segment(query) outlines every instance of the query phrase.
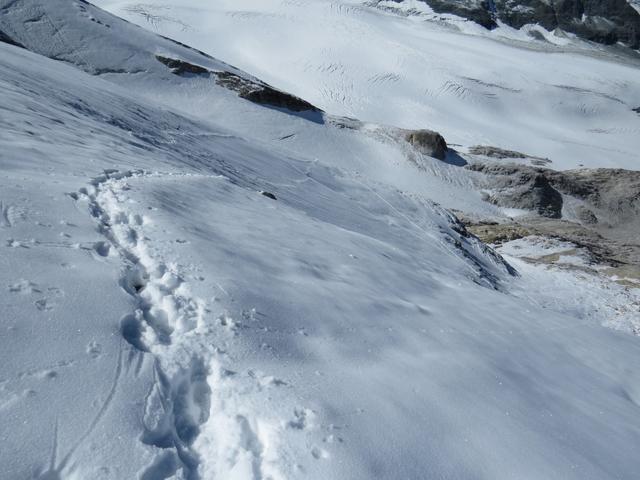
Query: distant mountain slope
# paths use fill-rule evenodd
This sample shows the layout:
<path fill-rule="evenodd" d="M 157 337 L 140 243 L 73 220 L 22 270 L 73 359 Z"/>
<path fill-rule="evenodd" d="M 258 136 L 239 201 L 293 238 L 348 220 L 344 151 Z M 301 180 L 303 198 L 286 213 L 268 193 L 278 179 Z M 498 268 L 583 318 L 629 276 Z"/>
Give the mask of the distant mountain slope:
<path fill-rule="evenodd" d="M 354 117 L 365 121 L 412 129 L 425 128 L 436 130 L 460 150 L 480 144 L 500 147 L 552 160 L 555 169 L 590 167 L 638 168 L 640 116 L 633 110 L 640 107 L 640 57 L 629 50 L 600 46 L 574 37 L 550 32 L 539 26 L 526 26 L 520 31 L 504 25 L 491 31 L 452 15 L 434 14 L 426 4 L 414 0 L 403 2 L 363 2 L 359 0 L 282 2 L 278 0 L 217 1 L 213 3 L 200 0 L 168 1 L 98 0 L 98 4 L 125 18 L 224 59 L 278 87 L 303 98 L 331 114 Z"/>

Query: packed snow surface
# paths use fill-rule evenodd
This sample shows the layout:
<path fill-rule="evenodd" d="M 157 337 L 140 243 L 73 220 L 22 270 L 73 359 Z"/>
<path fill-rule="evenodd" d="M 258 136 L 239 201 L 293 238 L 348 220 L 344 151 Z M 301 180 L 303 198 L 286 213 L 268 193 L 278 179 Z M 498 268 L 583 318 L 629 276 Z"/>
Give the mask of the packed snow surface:
<path fill-rule="evenodd" d="M 253 76 L 125 22 L 86 3 L 62 0 L 1 0 L 0 30 L 32 51 L 0 43 L 0 328 L 0 479 L 221 479 L 225 480 L 459 478 L 633 479 L 639 469 L 640 347 L 607 285 L 585 276 L 580 285 L 590 289 L 588 312 L 576 290 L 575 277 L 513 261 L 520 273 L 472 236 L 440 205 L 495 216 L 509 214 L 483 202 L 470 183 L 471 171 L 415 153 L 383 127 L 367 123 L 354 130 L 332 115 L 309 116 L 247 102 L 206 75 L 174 75 L 155 55 L 180 59 L 213 71 L 229 71 L 250 81 Z M 377 32 L 385 25 L 415 35 L 441 35 L 451 45 L 468 37 L 411 20 L 356 7 L 348 3 L 283 2 L 277 15 L 258 15 L 263 27 L 277 37 L 279 16 L 332 4 L 336 15 L 319 18 L 312 31 L 322 36 L 330 18 L 355 19 Z M 245 67 L 231 54 L 251 28 L 236 32 L 201 1 L 191 16 L 165 23 L 187 34 L 200 14 L 231 63 Z M 362 118 L 402 126 L 435 126 L 421 108 L 378 97 Z M 482 136 L 474 103 L 441 112 L 442 127 Z M 301 96 L 315 88 L 302 76 L 288 84 L 276 82 L 279 62 L 268 69 L 252 68 L 250 73 Z M 631 66 L 608 62 L 619 89 L 635 96 Z M 474 37 L 496 48 L 516 62 L 529 51 Z M 316 94 L 304 98 L 333 114 L 350 114 Z M 609 61 L 562 53 L 579 69 Z M 546 138 L 554 120 L 550 120 L 524 138 Z M 372 68 L 366 58 L 351 58 L 348 67 Z M 331 31 L 357 32 L 350 24 L 334 23 Z M 602 108 L 611 123 L 616 116 L 614 102 Z M 630 161 L 621 153 L 595 163 Z M 570 89 L 557 89 L 558 100 L 574 96 Z M 450 61 L 449 70 L 466 63 L 462 56 Z M 263 52 L 245 36 L 247 51 Z M 621 133 L 621 152 L 632 141 Z M 505 129 L 498 138 L 521 138 Z M 401 111 L 420 119 L 399 121 Z M 307 30 L 298 47 L 314 36 Z M 557 79 L 548 73 L 546 90 Z M 383 64 L 391 48 L 381 48 Z"/>

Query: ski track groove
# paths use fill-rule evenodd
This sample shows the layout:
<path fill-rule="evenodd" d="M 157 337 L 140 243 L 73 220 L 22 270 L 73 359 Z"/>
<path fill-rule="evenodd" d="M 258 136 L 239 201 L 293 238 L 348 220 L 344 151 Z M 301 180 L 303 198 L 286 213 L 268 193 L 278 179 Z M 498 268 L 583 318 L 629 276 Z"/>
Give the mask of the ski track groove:
<path fill-rule="evenodd" d="M 122 340 L 119 343 L 119 348 L 117 361 L 112 384 L 105 400 L 87 429 L 83 435 L 81 435 L 60 463 L 58 469 L 60 470 L 64 469 L 75 452 L 91 434 L 99 423 L 111 404 L 113 399 L 115 396 L 122 372 L 123 355 Z"/>
<path fill-rule="evenodd" d="M 58 438 L 59 424 L 59 419 L 56 415 L 54 426 L 54 432 L 53 436 L 51 454 L 49 467 L 50 471 L 55 471 L 55 467 L 57 460 L 57 454 L 59 446 L 58 444 L 59 440 Z"/>
<path fill-rule="evenodd" d="M 123 355 L 122 338 L 119 343 L 119 347 L 113 381 L 106 398 L 91 422 L 85 431 L 75 442 L 60 462 L 57 461 L 58 452 L 60 448 L 59 441 L 59 416 L 55 418 L 54 428 L 50 459 L 47 470 L 42 472 L 38 475 L 37 479 L 57 480 L 62 478 L 62 473 L 70 463 L 74 454 L 78 449 L 97 427 L 109 408 L 115 396 L 122 374 Z"/>

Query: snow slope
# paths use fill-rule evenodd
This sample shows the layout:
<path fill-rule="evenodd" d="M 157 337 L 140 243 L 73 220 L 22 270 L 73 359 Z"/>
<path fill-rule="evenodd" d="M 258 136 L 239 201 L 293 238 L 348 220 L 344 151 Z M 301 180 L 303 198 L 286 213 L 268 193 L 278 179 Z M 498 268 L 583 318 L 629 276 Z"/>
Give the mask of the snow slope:
<path fill-rule="evenodd" d="M 224 59 L 335 114 L 407 128 L 431 128 L 440 131 L 450 143 L 464 145 L 493 145 L 552 159 L 554 168 L 597 167 L 638 168 L 640 117 L 631 109 L 640 107 L 639 58 L 565 38 L 560 38 L 536 26 L 517 31 L 505 26 L 490 32 L 471 22 L 449 15 L 433 15 L 422 2 L 365 2 L 358 0 L 271 0 L 173 1 L 97 0 L 97 4 L 132 21 Z M 534 30 L 546 41 L 534 40 L 526 32 Z"/>
<path fill-rule="evenodd" d="M 638 338 L 600 326 L 616 315 L 601 287 L 593 284 L 592 302 L 602 299 L 602 308 L 588 316 L 574 297 L 562 302 L 564 292 L 575 292 L 571 277 L 556 278 L 557 305 L 525 294 L 550 282 L 544 272 L 517 277 L 498 256 L 471 237 L 432 198 L 449 205 L 499 215 L 497 207 L 482 204 L 461 168 L 417 155 L 374 124 L 353 131 L 329 115 L 317 120 L 242 100 L 206 75 L 175 76 L 154 55 L 172 56 L 212 70 L 229 70 L 247 79 L 253 78 L 227 65 L 133 26 L 82 2 L 21 0 L 0 2 L 0 29 L 31 49 L 61 62 L 0 42 L 0 203 L 0 299 L 2 310 L 0 397 L 0 478 L 84 479 L 483 478 L 633 478 L 638 467 L 640 376 L 634 367 L 640 356 Z"/>

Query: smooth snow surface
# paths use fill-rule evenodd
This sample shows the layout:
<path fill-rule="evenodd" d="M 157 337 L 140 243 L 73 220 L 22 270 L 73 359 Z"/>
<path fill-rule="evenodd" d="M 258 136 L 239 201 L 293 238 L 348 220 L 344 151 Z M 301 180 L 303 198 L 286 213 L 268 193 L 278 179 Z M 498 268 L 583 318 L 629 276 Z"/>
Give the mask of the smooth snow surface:
<path fill-rule="evenodd" d="M 341 128 L 338 119 L 327 114 L 320 122 L 245 101 L 205 76 L 177 76 L 153 57 L 156 53 L 253 78 L 225 64 L 162 38 L 79 1 L 0 0 L 0 29 L 34 52 L 0 43 L 0 329 L 0 478 L 61 480 L 110 479 L 264 480 L 297 479 L 634 479 L 640 466 L 637 449 L 640 442 L 640 342 L 630 333 L 602 327 L 605 323 L 629 332 L 629 312 L 620 310 L 606 283 L 583 281 L 593 308 L 586 311 L 573 277 L 513 260 L 519 274 L 477 239 L 468 236 L 443 206 L 502 217 L 508 213 L 484 202 L 471 185 L 471 171 L 418 154 L 383 127 Z M 417 35 L 425 24 L 372 11 L 371 28 L 402 28 Z M 394 123 L 402 105 L 388 97 L 385 118 L 372 107 L 366 119 Z M 283 2 L 281 12 L 313 11 L 322 2 Z M 231 19 L 223 47 L 232 49 L 250 29 L 232 33 Z M 607 63 L 627 81 L 631 92 L 631 67 Z M 463 112 L 452 109 L 442 122 L 463 122 Z M 351 20 L 351 5 L 333 3 L 336 12 Z M 470 104 L 464 116 L 472 123 L 477 113 Z M 365 57 L 350 65 L 371 68 Z M 576 63 L 604 61 L 578 56 Z M 277 63 L 265 80 L 277 79 Z M 327 20 L 318 16 L 318 36 Z M 334 30 L 356 31 L 336 22 Z"/>
<path fill-rule="evenodd" d="M 464 146 L 491 145 L 552 159 L 552 168 L 601 167 L 639 168 L 640 116 L 631 109 L 640 107 L 640 58 L 636 53 L 608 52 L 604 47 L 567 39 L 531 26 L 548 40 L 533 40 L 527 33 L 504 26 L 492 32 L 455 16 L 431 14 L 423 2 L 365 2 L 357 0 L 218 0 L 214 2 L 203 0 L 99 0 L 95 3 L 132 21 L 221 58 L 332 113 L 405 128 L 429 128 L 441 132 L 450 143 Z"/>

